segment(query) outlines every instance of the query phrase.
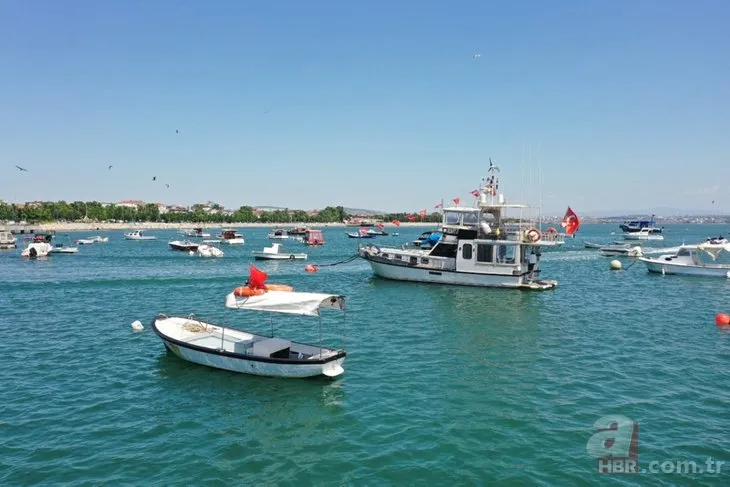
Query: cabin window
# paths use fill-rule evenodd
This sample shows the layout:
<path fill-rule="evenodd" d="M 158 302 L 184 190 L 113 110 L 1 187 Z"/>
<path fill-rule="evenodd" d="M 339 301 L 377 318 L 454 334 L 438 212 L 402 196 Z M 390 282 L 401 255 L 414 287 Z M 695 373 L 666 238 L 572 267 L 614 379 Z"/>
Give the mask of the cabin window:
<path fill-rule="evenodd" d="M 503 264 L 514 264 L 516 259 L 516 245 L 499 245 L 497 248 L 497 262 Z"/>
<path fill-rule="evenodd" d="M 382 257 L 387 259 L 389 258 L 389 254 L 385 253 L 384 254 L 383 252 Z"/>
<path fill-rule="evenodd" d="M 425 258 L 422 258 L 421 261 L 422 264 L 429 264 L 429 259 Z"/>
<path fill-rule="evenodd" d="M 402 256 L 400 255 L 395 255 L 395 259 L 398 260 L 402 260 Z"/>
<path fill-rule="evenodd" d="M 680 248 L 678 252 L 677 253 L 678 256 L 690 256 L 691 254 L 691 253 L 688 249 L 684 248 Z"/>
<path fill-rule="evenodd" d="M 477 262 L 488 263 L 493 262 L 493 245 L 483 244 L 477 244 Z"/>
<path fill-rule="evenodd" d="M 472 258 L 472 245 L 470 244 L 464 244 L 462 247 L 462 258 L 465 260 L 471 260 Z"/>
<path fill-rule="evenodd" d="M 411 257 L 410 258 L 410 264 L 417 264 L 418 260 L 418 258 L 414 256 L 413 256 Z"/>

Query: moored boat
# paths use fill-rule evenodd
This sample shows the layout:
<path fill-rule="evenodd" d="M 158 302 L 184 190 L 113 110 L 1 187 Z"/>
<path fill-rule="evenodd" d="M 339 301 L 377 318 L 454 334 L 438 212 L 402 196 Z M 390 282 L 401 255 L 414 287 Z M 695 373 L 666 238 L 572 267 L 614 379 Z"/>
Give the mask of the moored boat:
<path fill-rule="evenodd" d="M 375 275 L 396 280 L 485 287 L 499 287 L 521 289 L 553 289 L 558 281 L 539 278 L 542 235 L 538 229 L 539 218 L 523 216 L 530 210 L 531 206 L 506 203 L 504 195 L 498 193 L 497 168 L 490 162 L 489 173 L 484 186 L 478 190 L 477 208 L 458 207 L 444 208 L 441 230 L 441 237 L 430 250 L 416 249 L 384 248 L 369 246 L 359 248 L 359 255 L 369 263 Z M 510 217 L 506 214 L 511 210 L 517 210 L 518 215 Z"/>
<path fill-rule="evenodd" d="M 178 251 L 191 252 L 195 252 L 199 249 L 200 244 L 192 242 L 188 240 L 181 241 L 177 240 L 178 241 L 172 241 L 168 243 L 172 250 Z"/>
<path fill-rule="evenodd" d="M 625 233 L 622 235 L 625 240 L 664 240 L 664 236 L 659 232 L 655 232 L 648 228 L 643 228 L 643 229 L 636 231 Z"/>
<path fill-rule="evenodd" d="M 319 376 L 337 377 L 344 372 L 343 363 L 346 357 L 344 346 L 340 349 L 325 347 L 320 337 L 320 344 L 307 344 L 275 336 L 273 332 L 273 320 L 266 320 L 267 327 L 271 326 L 272 332 L 269 336 L 253 332 L 225 327 L 197 319 L 193 316 L 185 317 L 169 316 L 161 314 L 152 319 L 152 327 L 167 349 L 182 359 L 211 367 L 247 374 L 277 377 L 297 378 Z M 330 294 L 265 290 L 264 278 L 254 278 L 255 271 L 265 275 L 253 267 L 248 287 L 252 293 L 232 292 L 226 296 L 225 306 L 232 309 L 315 317 L 319 318 L 320 334 L 322 338 L 322 323 L 321 310 L 334 309 L 345 311 L 345 296 Z"/>
<path fill-rule="evenodd" d="M 243 245 L 245 242 L 243 235 L 239 234 L 237 230 L 233 229 L 223 229 L 221 233 L 216 237 L 220 239 L 221 243 L 225 243 L 231 245 Z"/>
<path fill-rule="evenodd" d="M 274 243 L 270 246 L 265 248 L 261 251 L 253 251 L 252 254 L 256 260 L 307 260 L 307 253 L 295 253 L 285 252 L 282 245 L 278 243 Z"/>
<path fill-rule="evenodd" d="M 0 231 L 0 249 L 13 249 L 17 247 L 17 240 L 15 236 L 9 231 Z"/>
<path fill-rule="evenodd" d="M 275 228 L 272 232 L 267 235 L 267 238 L 272 239 L 288 239 L 289 237 L 288 233 L 287 233 L 286 229 L 280 228 Z"/>
<path fill-rule="evenodd" d="M 150 235 L 145 234 L 143 230 L 135 230 L 125 234 L 125 239 L 130 240 L 143 241 L 147 241 L 156 240 L 157 238 L 156 236 Z"/>
<path fill-rule="evenodd" d="M 719 263 L 715 261 L 722 255 L 727 256 L 730 251 L 730 245 L 704 243 L 697 245 L 681 245 L 674 254 L 665 254 L 655 258 L 641 257 L 640 260 L 645 263 L 648 271 L 652 273 L 715 277 L 724 277 L 730 279 L 730 263 Z"/>

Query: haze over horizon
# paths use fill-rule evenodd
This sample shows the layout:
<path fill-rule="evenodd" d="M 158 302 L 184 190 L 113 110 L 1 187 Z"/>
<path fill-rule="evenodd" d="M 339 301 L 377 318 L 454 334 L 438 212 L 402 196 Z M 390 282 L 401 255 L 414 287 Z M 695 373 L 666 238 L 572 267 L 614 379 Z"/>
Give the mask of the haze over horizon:
<path fill-rule="evenodd" d="M 552 4 L 529 1 L 507 4 L 421 2 L 417 4 L 376 1 L 365 4 L 280 2 L 275 4 L 222 1 L 214 3 L 55 2 L 48 1 L 0 3 L 0 199 L 13 202 L 40 200 L 157 201 L 187 205 L 212 200 L 230 208 L 259 203 L 305 210 L 337 205 L 387 211 L 416 211 L 459 196 L 468 206 L 491 157 L 501 168 L 500 188 L 511 202 L 542 203 L 546 214 L 561 214 L 568 205 L 585 215 L 615 209 L 650 214 L 655 207 L 730 214 L 728 147 L 730 64 L 728 56 L 730 3 L 710 0 L 698 4 L 653 1 L 592 4 L 573 0 Z"/>

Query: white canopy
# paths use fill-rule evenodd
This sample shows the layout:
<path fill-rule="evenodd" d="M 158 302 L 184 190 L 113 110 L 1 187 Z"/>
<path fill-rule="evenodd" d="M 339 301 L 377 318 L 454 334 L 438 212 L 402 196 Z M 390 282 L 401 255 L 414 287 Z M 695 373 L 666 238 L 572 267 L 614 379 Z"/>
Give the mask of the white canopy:
<path fill-rule="evenodd" d="M 229 308 L 283 313 L 313 316 L 319 316 L 319 309 L 333 308 L 343 310 L 345 309 L 344 296 L 318 293 L 275 291 L 268 291 L 261 295 L 246 297 L 237 296 L 233 293 L 226 295 L 226 307 Z"/>

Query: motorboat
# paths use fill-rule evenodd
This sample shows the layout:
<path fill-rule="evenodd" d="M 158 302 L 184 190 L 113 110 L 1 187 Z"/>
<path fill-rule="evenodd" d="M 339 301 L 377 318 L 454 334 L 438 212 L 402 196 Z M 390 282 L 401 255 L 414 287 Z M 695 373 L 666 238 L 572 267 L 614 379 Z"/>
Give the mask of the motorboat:
<path fill-rule="evenodd" d="M 721 263 L 715 262 L 722 256 L 727 256 L 730 251 L 730 245 L 723 244 L 702 243 L 698 245 L 681 245 L 675 253 L 661 255 L 657 257 L 641 257 L 640 260 L 645 263 L 649 272 L 655 273 L 699 276 L 722 277 L 730 279 L 730 263 Z"/>
<path fill-rule="evenodd" d="M 17 240 L 15 236 L 9 231 L 0 231 L 0 249 L 13 249 L 17 247 Z"/>
<path fill-rule="evenodd" d="M 302 242 L 306 244 L 312 246 L 320 245 L 324 245 L 325 241 L 321 230 L 316 230 L 308 229 L 303 238 L 302 237 Z"/>
<path fill-rule="evenodd" d="M 21 253 L 22 257 L 33 259 L 41 257 L 45 257 L 49 255 L 54 247 L 48 242 L 40 241 L 36 241 L 32 238 L 26 239 L 26 244 Z"/>
<path fill-rule="evenodd" d="M 196 243 L 186 240 L 181 241 L 177 240 L 169 242 L 168 243 L 172 250 L 187 252 L 196 252 L 200 244 Z"/>
<path fill-rule="evenodd" d="M 304 236 L 308 230 L 308 228 L 306 227 L 296 227 L 287 231 L 287 234 L 291 236 Z"/>
<path fill-rule="evenodd" d="M 394 280 L 485 287 L 544 290 L 555 288 L 558 281 L 540 278 L 540 261 L 542 241 L 538 215 L 530 216 L 532 206 L 506 203 L 504 195 L 498 193 L 497 167 L 490 164 L 489 175 L 480 189 L 476 208 L 459 206 L 443 208 L 440 237 L 430 249 L 387 248 L 370 245 L 358 248 L 359 255 L 370 264 L 375 276 Z"/>
<path fill-rule="evenodd" d="M 186 237 L 195 238 L 208 238 L 212 237 L 210 233 L 204 232 L 202 227 L 196 227 L 188 231 L 184 232 L 184 233 Z"/>
<path fill-rule="evenodd" d="M 664 240 L 664 236 L 659 232 L 655 232 L 648 228 L 644 228 L 637 231 L 625 233 L 623 235 L 624 240 Z"/>
<path fill-rule="evenodd" d="M 661 234 L 663 230 L 661 227 L 657 227 L 654 218 L 653 214 L 650 219 L 634 220 L 625 221 L 619 225 L 620 229 L 625 233 L 632 233 L 639 232 L 645 230 L 650 233 L 655 234 Z"/>
<path fill-rule="evenodd" d="M 125 235 L 125 239 L 129 240 L 146 241 L 155 240 L 158 238 L 155 236 L 145 234 L 143 230 L 136 230 L 123 234 Z"/>
<path fill-rule="evenodd" d="M 220 239 L 221 243 L 225 243 L 231 245 L 243 245 L 245 242 L 243 235 L 239 234 L 235 229 L 223 229 L 221 234 L 217 236 Z"/>
<path fill-rule="evenodd" d="M 88 237 L 86 240 L 88 240 L 92 242 L 93 243 L 108 243 L 109 241 L 109 237 L 102 237 L 97 235 L 97 236 Z"/>
<path fill-rule="evenodd" d="M 360 227 L 357 232 L 344 232 L 350 238 L 364 239 L 368 239 L 375 238 L 376 234 L 370 233 L 366 227 Z"/>
<path fill-rule="evenodd" d="M 50 253 L 57 254 L 75 254 L 79 252 L 78 246 L 74 246 L 69 243 L 57 243 L 52 246 Z"/>
<path fill-rule="evenodd" d="M 286 230 L 282 228 L 276 228 L 266 236 L 270 239 L 287 239 L 290 237 L 289 236 Z"/>
<path fill-rule="evenodd" d="M 584 248 L 589 249 L 599 249 L 605 245 L 603 244 L 585 241 L 584 244 Z"/>
<path fill-rule="evenodd" d="M 708 237 L 705 242 L 714 245 L 725 245 L 729 243 L 728 239 L 721 235 L 717 237 Z"/>
<path fill-rule="evenodd" d="M 192 315 L 186 317 L 158 315 L 152 320 L 152 328 L 169 351 L 187 361 L 215 368 L 253 375 L 293 378 L 320 376 L 336 377 L 344 373 L 343 364 L 346 357 L 344 344 L 342 349 L 325 347 L 322 341 L 322 310 L 333 309 L 345 311 L 345 297 L 340 295 L 318 293 L 272 290 L 267 290 L 271 285 L 254 285 L 249 278 L 249 285 L 238 288 L 226 296 L 225 306 L 230 309 L 272 313 L 272 320 L 257 320 L 260 326 L 271 327 L 270 335 L 220 326 L 197 318 Z M 306 344 L 275 336 L 273 315 L 278 313 L 319 318 L 320 344 Z M 285 286 L 276 286 L 282 288 L 292 289 Z"/>
<path fill-rule="evenodd" d="M 260 260 L 307 260 L 307 253 L 293 253 L 285 252 L 282 245 L 278 243 L 273 243 L 272 245 L 263 249 L 263 251 L 257 251 L 251 252 L 255 259 Z"/>
<path fill-rule="evenodd" d="M 368 234 L 374 236 L 388 236 L 389 234 L 382 228 L 376 225 L 377 229 L 370 228 L 366 230 Z"/>
<path fill-rule="evenodd" d="M 74 242 L 78 245 L 92 245 L 97 242 L 95 241 L 97 240 L 89 239 L 91 238 L 87 239 L 78 239 Z"/>
<path fill-rule="evenodd" d="M 223 257 L 224 253 L 221 249 L 211 245 L 202 244 L 197 247 L 197 253 L 202 257 L 217 257 L 215 258 Z"/>
<path fill-rule="evenodd" d="M 632 246 L 629 244 L 623 244 L 621 245 L 611 245 L 600 247 L 599 252 L 604 256 L 615 256 L 638 257 L 642 256 L 643 254 L 642 248 L 639 246 Z"/>

